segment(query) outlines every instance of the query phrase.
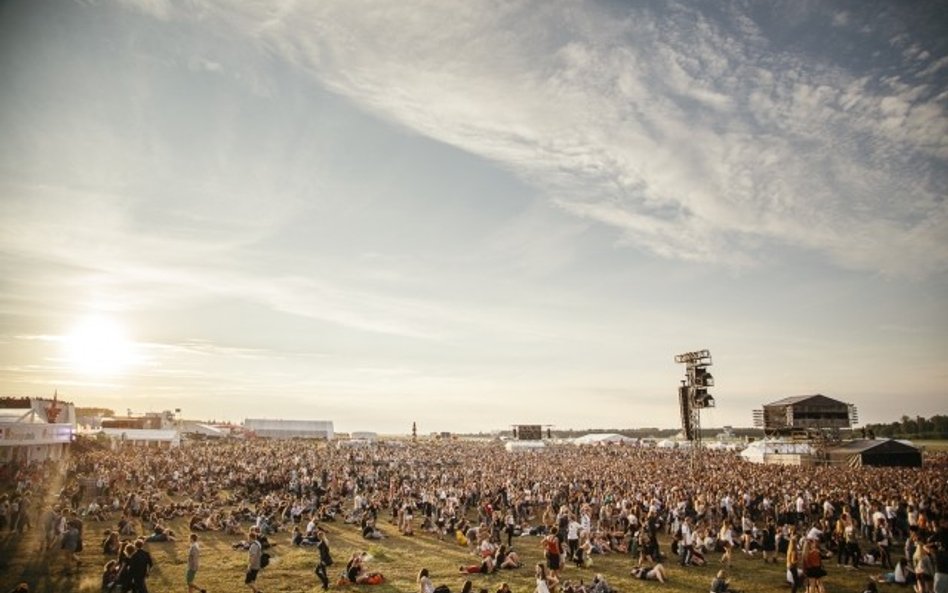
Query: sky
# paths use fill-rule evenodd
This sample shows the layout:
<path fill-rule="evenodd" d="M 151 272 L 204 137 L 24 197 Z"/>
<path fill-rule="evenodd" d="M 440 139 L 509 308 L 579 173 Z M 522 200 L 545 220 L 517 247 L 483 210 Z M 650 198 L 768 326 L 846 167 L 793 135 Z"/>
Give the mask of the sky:
<path fill-rule="evenodd" d="M 334 421 L 335 430 L 390 433 L 477 432 L 535 423 L 575 429 L 679 426 L 677 387 L 685 372 L 675 354 L 710 349 L 717 407 L 702 412 L 703 426 L 751 426 L 753 409 L 785 396 L 819 393 L 857 405 L 861 423 L 946 413 L 948 370 L 948 13 L 941 2 L 583 2 L 554 0 L 320 1 L 9 0 L 0 8 L 0 394 L 50 397 L 132 413 L 177 409 L 196 419 L 290 418 Z"/>

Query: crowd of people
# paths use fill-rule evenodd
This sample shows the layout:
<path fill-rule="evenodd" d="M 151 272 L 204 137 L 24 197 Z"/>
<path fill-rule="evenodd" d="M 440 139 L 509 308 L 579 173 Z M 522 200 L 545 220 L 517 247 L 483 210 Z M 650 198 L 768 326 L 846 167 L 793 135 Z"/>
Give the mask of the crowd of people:
<path fill-rule="evenodd" d="M 147 591 L 146 578 L 152 562 L 146 544 L 188 542 L 188 592 L 204 590 L 195 583 L 200 559 L 199 532 L 217 532 L 241 538 L 234 546 L 249 553 L 245 584 L 253 591 L 269 539 L 282 532 L 296 545 L 319 548 L 322 568 L 315 571 L 325 589 L 331 585 L 325 569 L 333 563 L 321 522 L 348 522 L 368 540 L 386 537 L 376 522 L 387 518 L 402 537 L 425 532 L 449 545 L 464 545 L 474 559 L 458 569 L 463 575 L 522 569 L 523 563 L 513 547 L 515 536 L 534 535 L 545 560 L 536 569 L 536 590 L 605 593 L 611 589 L 602 576 L 585 584 L 564 579 L 560 573 L 570 566 L 585 567 L 593 555 L 622 554 L 629 557 L 629 574 L 635 579 L 663 583 L 670 577 L 665 565 L 696 566 L 714 562 L 731 571 L 736 553 L 774 566 L 774 579 L 786 580 L 792 590 L 823 591 L 822 579 L 831 563 L 855 569 L 869 567 L 879 582 L 907 582 L 923 593 L 948 589 L 945 560 L 948 501 L 948 466 L 944 457 L 929 455 L 923 468 L 868 468 L 763 465 L 739 461 L 731 452 L 704 451 L 698 468 L 686 452 L 631 446 L 552 446 L 541 452 L 507 453 L 497 441 L 400 441 L 359 448 L 341 448 L 304 441 L 255 440 L 200 442 L 173 449 L 89 450 L 70 458 L 65 468 L 23 467 L 13 480 L 16 489 L 0 497 L 0 524 L 8 530 L 42 529 L 44 550 L 58 549 L 64 570 L 75 570 L 82 550 L 84 521 L 104 521 L 112 524 L 100 546 L 109 559 L 103 574 L 104 591 Z M 65 472 L 65 485 L 51 503 L 38 508 L 38 488 L 56 470 Z M 353 555 L 346 564 L 345 577 L 353 583 L 369 583 L 385 577 L 364 569 L 362 556 Z M 167 526 L 174 521 L 187 523 L 188 533 L 178 534 Z M 723 575 L 711 586 L 722 591 L 731 585 Z M 420 591 L 429 593 L 429 582 L 419 576 Z"/>

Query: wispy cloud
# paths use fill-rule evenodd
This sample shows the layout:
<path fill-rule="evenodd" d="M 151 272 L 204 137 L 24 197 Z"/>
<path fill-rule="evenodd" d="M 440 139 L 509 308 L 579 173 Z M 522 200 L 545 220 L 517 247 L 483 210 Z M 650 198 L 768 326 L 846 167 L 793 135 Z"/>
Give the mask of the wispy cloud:
<path fill-rule="evenodd" d="M 212 22 L 312 72 L 323 84 L 380 115 L 429 136 L 496 161 L 535 184 L 570 213 L 620 229 L 626 241 L 665 257 L 748 265 L 757 260 L 756 247 L 763 240 L 822 252 L 840 265 L 894 275 L 926 275 L 948 269 L 948 246 L 942 236 L 946 206 L 943 200 L 948 129 L 939 64 L 946 60 L 907 31 L 890 41 L 894 58 L 908 62 L 908 77 L 894 76 L 880 68 L 833 62 L 795 48 L 780 46 L 738 5 L 726 8 L 727 21 L 675 3 L 660 8 L 630 9 L 568 3 L 501 3 L 492 7 L 462 3 L 289 3 L 247 2 L 239 8 L 197 3 Z M 797 10 L 792 16 L 798 23 L 806 19 L 839 35 L 865 35 L 866 23 L 844 12 L 809 15 Z M 734 36 L 731 23 L 740 23 L 741 37 Z M 866 235 L 887 237 L 866 245 Z"/>

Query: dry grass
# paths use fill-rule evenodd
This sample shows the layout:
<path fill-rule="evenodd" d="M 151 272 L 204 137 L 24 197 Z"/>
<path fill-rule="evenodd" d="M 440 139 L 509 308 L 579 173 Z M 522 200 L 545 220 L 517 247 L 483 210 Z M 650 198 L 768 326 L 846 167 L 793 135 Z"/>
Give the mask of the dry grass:
<path fill-rule="evenodd" d="M 330 569 L 333 590 L 353 591 L 364 590 L 376 593 L 417 591 L 415 579 L 420 568 L 427 567 L 435 584 L 445 583 L 456 592 L 468 576 L 458 573 L 459 564 L 475 563 L 476 559 L 451 540 L 442 542 L 432 535 L 418 531 L 412 538 L 399 535 L 380 518 L 380 527 L 390 537 L 378 542 L 366 542 L 355 527 L 341 523 L 325 523 L 335 562 Z M 6 592 L 21 580 L 27 581 L 35 593 L 99 592 L 100 571 L 106 560 L 97 546 L 108 523 L 87 523 L 82 568 L 74 575 L 63 575 L 64 560 L 55 553 L 40 554 L 36 531 L 21 537 L 4 534 L 0 543 L 3 549 L 0 559 L 0 592 Z M 713 562 L 707 566 L 683 568 L 668 561 L 669 581 L 666 585 L 634 580 L 627 574 L 634 563 L 632 558 L 622 555 L 594 556 L 592 568 L 580 569 L 569 566 L 561 573 L 564 579 L 589 581 L 599 571 L 617 591 L 706 592 L 718 566 Z M 261 573 L 258 584 L 265 593 L 315 593 L 322 590 L 313 572 L 317 556 L 314 549 L 292 547 L 287 533 L 274 535 L 273 563 Z M 216 533 L 202 533 L 202 565 L 197 581 L 211 593 L 250 591 L 242 584 L 247 552 L 231 549 L 236 538 Z M 187 592 L 184 578 L 187 553 L 187 527 L 180 521 L 171 524 L 176 533 L 184 534 L 179 542 L 147 544 L 157 564 L 149 580 L 150 593 Z M 534 590 L 533 567 L 542 558 L 539 538 L 527 536 L 515 539 L 514 547 L 524 561 L 524 567 L 516 570 L 504 570 L 492 575 L 469 575 L 477 591 L 483 587 L 493 593 L 502 581 L 508 581 L 515 593 L 530 593 Z M 785 584 L 782 559 L 775 566 L 737 553 L 731 571 L 733 586 L 746 593 L 779 593 L 789 591 Z M 386 583 L 376 586 L 337 586 L 336 582 L 349 556 L 357 550 L 368 550 L 373 557 L 367 566 L 386 575 Z M 859 571 L 836 567 L 830 561 L 826 587 L 829 592 L 859 592 L 869 573 L 878 574 L 878 568 Z M 663 540 L 663 551 L 668 551 L 667 540 Z"/>

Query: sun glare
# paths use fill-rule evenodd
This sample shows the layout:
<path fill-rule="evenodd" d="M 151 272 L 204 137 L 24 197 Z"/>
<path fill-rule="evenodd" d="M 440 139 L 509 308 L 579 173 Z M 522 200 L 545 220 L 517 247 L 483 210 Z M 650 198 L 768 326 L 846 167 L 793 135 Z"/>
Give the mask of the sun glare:
<path fill-rule="evenodd" d="M 121 326 L 115 320 L 101 316 L 91 316 L 81 320 L 64 339 L 66 352 L 70 364 L 76 370 L 85 374 L 96 375 L 117 374 L 126 369 L 134 360 L 133 345 L 126 337 Z"/>

